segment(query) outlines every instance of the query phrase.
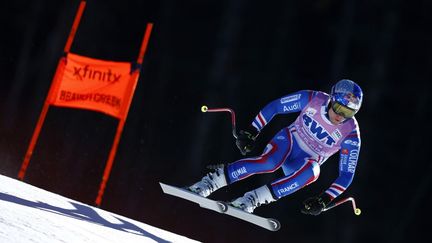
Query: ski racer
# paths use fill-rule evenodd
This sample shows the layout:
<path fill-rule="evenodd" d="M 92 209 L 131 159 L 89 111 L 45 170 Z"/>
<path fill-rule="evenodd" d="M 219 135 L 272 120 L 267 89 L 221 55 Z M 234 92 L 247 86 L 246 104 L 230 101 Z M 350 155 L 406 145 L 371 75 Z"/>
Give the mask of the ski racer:
<path fill-rule="evenodd" d="M 276 201 L 283 197 L 287 196 L 312 183 L 319 177 L 321 165 L 331 156 L 339 151 L 339 175 L 329 188 L 319 195 L 306 199 L 301 208 L 302 213 L 312 215 L 319 215 L 329 203 L 344 192 L 350 185 L 354 176 L 361 144 L 359 126 L 354 116 L 362 105 L 363 93 L 359 85 L 348 79 L 342 79 L 332 87 L 330 95 L 319 91 L 303 90 L 287 95 L 268 104 L 257 115 L 248 129 L 240 130 L 236 142 L 238 148 L 244 156 L 254 148 L 254 143 L 261 130 L 270 122 L 275 115 L 299 112 L 298 116 L 292 124 L 279 131 L 266 146 L 262 154 L 258 157 L 244 158 L 234 162 L 214 167 L 213 170 L 196 183 L 188 187 L 189 190 L 202 196 L 206 197 L 216 190 L 256 174 L 271 173 L 281 168 L 285 176 L 277 180 L 253 190 L 234 200 L 230 204 L 243 210 L 252 213 L 256 207 Z"/>

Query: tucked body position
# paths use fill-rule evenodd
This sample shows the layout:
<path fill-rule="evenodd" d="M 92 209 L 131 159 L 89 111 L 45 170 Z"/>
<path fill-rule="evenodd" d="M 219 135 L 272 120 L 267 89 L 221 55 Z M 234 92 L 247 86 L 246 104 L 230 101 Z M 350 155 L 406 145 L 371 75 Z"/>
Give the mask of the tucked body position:
<path fill-rule="evenodd" d="M 316 215 L 320 214 L 330 202 L 339 196 L 349 187 L 353 180 L 361 146 L 359 126 L 354 116 L 362 105 L 363 93 L 359 85 L 348 79 L 341 79 L 331 89 L 330 95 L 322 91 L 303 90 L 290 94 L 269 103 L 261 110 L 247 129 L 240 130 L 235 143 L 243 155 L 250 153 L 259 134 L 276 114 L 300 113 L 293 123 L 279 131 L 266 146 L 263 152 L 260 156 L 241 159 L 231 163 L 218 165 L 199 181 L 187 188 L 191 191 L 205 197 L 219 189 L 256 174 L 271 173 L 279 169 L 283 171 L 283 177 L 246 193 L 242 196 L 229 203 L 234 206 L 246 211 L 252 213 L 256 207 L 276 201 L 295 192 L 317 180 L 319 176 L 321 167 L 329 157 L 339 152 L 339 175 L 331 185 L 319 195 L 306 199 L 303 203 L 301 210 L 304 214 Z"/>

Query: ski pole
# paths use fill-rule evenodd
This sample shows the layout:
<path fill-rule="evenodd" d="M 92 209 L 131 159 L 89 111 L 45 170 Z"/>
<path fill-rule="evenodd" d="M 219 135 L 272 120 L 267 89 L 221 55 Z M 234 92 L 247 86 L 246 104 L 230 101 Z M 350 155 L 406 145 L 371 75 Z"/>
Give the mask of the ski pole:
<path fill-rule="evenodd" d="M 228 108 L 209 108 L 205 105 L 201 107 L 201 110 L 203 113 L 208 112 L 229 112 L 231 115 L 232 130 L 232 134 L 235 139 L 237 139 L 238 136 L 236 130 L 236 122 L 235 113 L 232 109 Z"/>
<path fill-rule="evenodd" d="M 361 214 L 361 212 L 360 208 L 356 207 L 355 199 L 352 197 L 347 197 L 349 198 L 342 199 L 325 208 L 323 211 L 327 211 L 342 204 L 346 202 L 351 201 L 353 209 L 354 212 L 357 216 Z"/>

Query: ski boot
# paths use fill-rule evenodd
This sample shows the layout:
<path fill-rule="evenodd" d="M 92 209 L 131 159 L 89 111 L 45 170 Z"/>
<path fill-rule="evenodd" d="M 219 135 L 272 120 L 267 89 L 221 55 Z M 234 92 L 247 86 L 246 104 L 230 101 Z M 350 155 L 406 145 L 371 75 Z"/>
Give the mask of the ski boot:
<path fill-rule="evenodd" d="M 248 192 L 245 193 L 243 197 L 240 197 L 230 203 L 230 205 L 243 210 L 252 214 L 254 210 L 261 205 L 270 203 L 276 201 L 273 197 L 268 187 L 269 186 L 264 185 L 264 186 L 258 188 L 252 191 Z"/>
<path fill-rule="evenodd" d="M 207 167 L 213 169 L 213 170 L 214 171 L 210 172 L 199 181 L 186 189 L 193 192 L 201 196 L 206 197 L 207 197 L 212 193 L 218 189 L 227 185 L 227 180 L 225 176 L 224 169 L 224 164 L 220 164 L 222 165 L 212 166 Z"/>

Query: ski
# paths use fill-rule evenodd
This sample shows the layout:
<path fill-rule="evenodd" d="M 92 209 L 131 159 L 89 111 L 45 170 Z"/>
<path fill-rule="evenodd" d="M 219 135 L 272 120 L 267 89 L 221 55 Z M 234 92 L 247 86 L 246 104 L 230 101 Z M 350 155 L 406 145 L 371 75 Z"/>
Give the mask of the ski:
<path fill-rule="evenodd" d="M 225 203 L 217 201 L 212 200 L 198 195 L 185 189 L 169 185 L 159 182 L 160 185 L 164 193 L 167 194 L 188 200 L 195 203 L 199 204 L 200 207 L 212 210 L 217 212 L 222 213 L 227 210 L 227 207 Z"/>
<path fill-rule="evenodd" d="M 225 202 L 209 199 L 198 195 L 185 189 L 165 184 L 160 182 L 160 185 L 164 193 L 184 199 L 195 203 L 199 205 L 203 208 L 209 209 L 221 213 L 226 214 L 231 216 L 242 220 L 256 225 L 271 231 L 277 231 L 282 227 L 279 221 L 275 219 L 262 217 L 257 215 L 246 212 L 240 209 L 234 207 Z"/>
<path fill-rule="evenodd" d="M 275 219 L 271 218 L 262 217 L 252 213 L 249 213 L 238 208 L 232 206 L 226 203 L 225 202 L 227 209 L 228 210 L 223 213 L 237 218 L 254 224 L 256 225 L 264 228 L 271 231 L 278 231 L 281 227 L 281 225 L 279 221 Z"/>

